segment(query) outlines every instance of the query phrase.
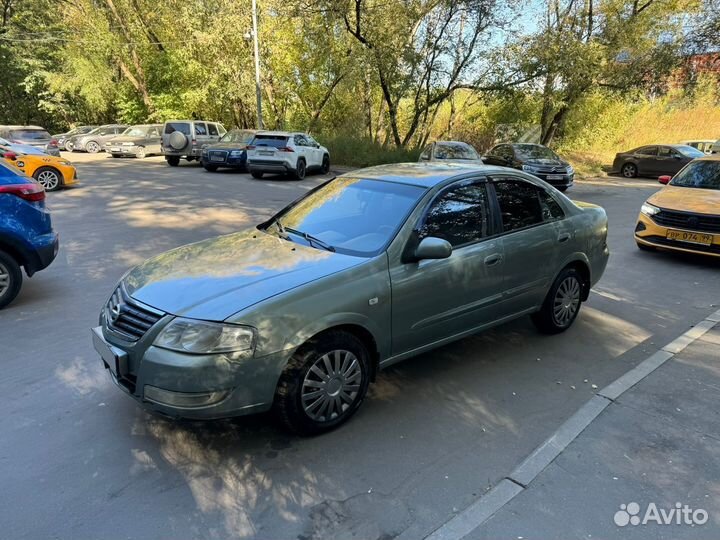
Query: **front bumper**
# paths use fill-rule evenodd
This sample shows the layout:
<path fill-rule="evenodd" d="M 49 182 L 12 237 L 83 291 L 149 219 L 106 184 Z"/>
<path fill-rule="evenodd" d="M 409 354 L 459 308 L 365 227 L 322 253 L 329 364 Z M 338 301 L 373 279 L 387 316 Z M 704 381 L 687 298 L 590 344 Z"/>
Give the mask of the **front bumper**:
<path fill-rule="evenodd" d="M 232 168 L 243 169 L 247 169 L 247 160 L 245 156 L 241 156 L 237 157 L 229 155 L 222 160 L 216 160 L 210 159 L 208 155 L 203 154 L 201 158 L 202 165 L 208 165 L 212 166 Z"/>
<path fill-rule="evenodd" d="M 557 174 L 535 173 L 530 173 L 556 188 L 568 188 L 574 184 L 574 174 L 569 175 L 565 174 Z"/>
<path fill-rule="evenodd" d="M 712 244 L 708 245 L 697 244 L 667 239 L 670 228 L 656 223 L 647 215 L 640 213 L 638 219 L 635 231 L 635 239 L 638 244 L 664 249 L 681 252 L 720 257 L 720 234 L 710 233 L 705 233 L 702 231 L 687 231 L 690 232 L 698 232 L 702 234 L 712 234 L 713 238 Z M 679 228 L 672 228 L 672 230 L 687 230 Z"/>
<path fill-rule="evenodd" d="M 111 145 L 105 145 L 105 152 L 115 156 L 115 154 L 135 157 L 137 154 L 138 145 L 113 146 Z"/>
<path fill-rule="evenodd" d="M 152 343 L 159 332 L 172 317 L 168 315 L 136 343 L 125 342 L 113 336 L 103 325 L 92 329 L 94 346 L 114 383 L 144 407 L 171 417 L 207 420 L 240 416 L 268 410 L 272 405 L 278 380 L 292 351 L 285 351 L 259 358 L 251 358 L 238 362 L 230 362 L 220 355 L 190 355 L 156 347 Z M 209 395 L 210 402 L 196 406 L 179 406 L 166 402 L 175 400 L 187 402 L 196 396 L 201 403 Z"/>

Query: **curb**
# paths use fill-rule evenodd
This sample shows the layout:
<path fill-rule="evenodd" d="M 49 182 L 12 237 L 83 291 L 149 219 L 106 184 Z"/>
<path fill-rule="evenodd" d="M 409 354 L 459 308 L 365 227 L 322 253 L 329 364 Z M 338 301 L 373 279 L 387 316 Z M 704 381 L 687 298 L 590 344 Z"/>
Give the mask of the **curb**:
<path fill-rule="evenodd" d="M 614 401 L 666 362 L 720 323 L 720 309 L 710 315 L 626 373 L 599 391 L 584 405 L 558 428 L 546 441 L 539 446 L 509 475 L 476 501 L 429 534 L 424 540 L 460 540 L 485 522 L 516 496 L 524 491 L 537 476 L 564 451 L 567 446 L 576 438 Z"/>

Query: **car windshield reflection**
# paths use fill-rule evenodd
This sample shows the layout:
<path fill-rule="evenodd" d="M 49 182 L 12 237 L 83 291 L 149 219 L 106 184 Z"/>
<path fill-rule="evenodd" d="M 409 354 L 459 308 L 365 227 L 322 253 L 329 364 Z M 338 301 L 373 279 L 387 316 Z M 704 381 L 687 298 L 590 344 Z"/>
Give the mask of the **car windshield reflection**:
<path fill-rule="evenodd" d="M 716 190 L 720 190 L 720 161 L 698 161 L 690 164 L 673 178 L 670 185 L 680 187 L 704 189 Z"/>

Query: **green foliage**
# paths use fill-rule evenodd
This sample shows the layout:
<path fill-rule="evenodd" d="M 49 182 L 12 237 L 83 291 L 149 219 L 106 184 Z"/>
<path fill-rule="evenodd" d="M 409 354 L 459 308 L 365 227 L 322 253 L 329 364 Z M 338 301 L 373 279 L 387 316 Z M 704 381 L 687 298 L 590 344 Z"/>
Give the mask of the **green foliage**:
<path fill-rule="evenodd" d="M 320 138 L 321 143 L 327 147 L 332 157 L 333 163 L 349 166 L 362 167 L 377 165 L 388 163 L 415 162 L 419 159 L 420 149 L 408 149 L 382 145 L 377 142 L 367 138 L 356 138 L 344 136 L 326 138 Z"/>

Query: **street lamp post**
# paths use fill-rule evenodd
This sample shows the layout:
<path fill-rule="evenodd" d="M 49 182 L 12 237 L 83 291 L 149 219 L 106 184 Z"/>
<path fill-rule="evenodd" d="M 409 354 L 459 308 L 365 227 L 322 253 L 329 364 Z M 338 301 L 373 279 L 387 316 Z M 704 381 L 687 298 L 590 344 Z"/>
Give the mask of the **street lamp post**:
<path fill-rule="evenodd" d="M 252 0 L 253 43 L 254 49 L 255 77 L 256 94 L 257 116 L 257 129 L 264 129 L 262 114 L 262 99 L 260 75 L 259 48 L 258 41 L 257 18 L 257 9 L 256 0 Z"/>

